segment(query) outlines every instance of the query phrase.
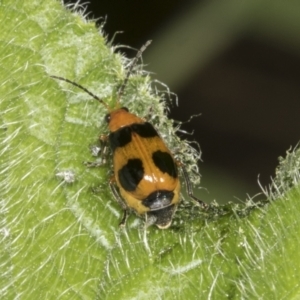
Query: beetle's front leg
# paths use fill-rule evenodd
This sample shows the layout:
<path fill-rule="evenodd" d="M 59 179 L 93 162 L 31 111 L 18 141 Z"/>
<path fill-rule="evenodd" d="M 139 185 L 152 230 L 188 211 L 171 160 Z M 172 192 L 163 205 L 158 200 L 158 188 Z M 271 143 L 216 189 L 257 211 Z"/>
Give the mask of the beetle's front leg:
<path fill-rule="evenodd" d="M 84 162 L 84 164 L 88 167 L 99 167 L 105 164 L 106 164 L 109 151 L 108 139 L 108 135 L 100 135 L 99 138 L 100 143 L 100 147 L 94 146 L 91 147 L 91 151 L 93 156 L 100 157 L 100 160 L 97 160 L 93 162 Z"/>

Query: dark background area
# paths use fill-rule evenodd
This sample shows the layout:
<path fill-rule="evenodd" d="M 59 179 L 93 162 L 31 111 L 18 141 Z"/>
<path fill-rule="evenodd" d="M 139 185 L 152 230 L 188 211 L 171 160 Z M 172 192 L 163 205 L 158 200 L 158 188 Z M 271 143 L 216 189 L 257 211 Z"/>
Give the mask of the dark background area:
<path fill-rule="evenodd" d="M 173 48 L 167 48 L 162 57 L 172 56 L 185 42 L 185 30 L 179 31 L 177 26 L 183 16 L 187 18 L 196 9 L 200 10 L 199 5 L 203 3 L 203 11 L 208 11 L 209 25 L 217 29 L 211 33 L 208 28 L 206 38 L 201 41 L 204 47 L 209 44 L 210 38 L 218 32 L 220 18 L 213 19 L 209 16 L 219 9 L 218 1 L 205 1 L 159 0 L 143 1 L 134 0 L 118 1 L 109 1 L 91 0 L 85 5 L 90 18 L 99 18 L 98 25 L 106 19 L 104 30 L 110 40 L 114 37 L 114 45 L 128 45 L 134 48 L 139 48 L 150 38 L 153 42 L 144 55 L 144 60 L 147 64 L 146 69 L 154 73 L 156 78 L 163 81 L 179 97 L 179 107 L 172 107 L 170 118 L 182 121 L 188 120 L 191 115 L 201 112 L 201 116 L 184 125 L 184 129 L 195 132 L 193 136 L 188 138 L 197 140 L 201 148 L 203 162 L 199 164 L 202 176 L 201 186 L 208 188 L 200 195 L 204 199 L 215 199 L 219 202 L 233 201 L 235 196 L 244 201 L 247 193 L 252 196 L 260 191 L 257 181 L 258 177 L 264 187 L 271 182 L 270 177 L 274 176 L 279 156 L 284 156 L 288 149 L 295 146 L 299 140 L 300 112 L 300 56 L 299 25 L 292 6 L 269 10 L 268 5 L 274 4 L 269 1 L 262 6 L 250 7 L 251 13 L 247 14 L 247 7 L 238 7 L 242 11 L 235 14 L 248 21 L 236 21 L 237 27 L 241 24 L 246 29 L 236 34 L 237 28 L 233 26 L 228 39 L 221 34 L 219 38 L 225 46 L 209 51 L 204 63 L 193 63 L 193 70 L 183 72 L 180 67 L 163 60 L 160 62 L 155 60 L 161 53 L 156 51 L 167 27 L 170 32 L 178 32 L 178 41 Z M 194 36 L 197 44 L 197 32 L 205 30 L 205 25 L 197 30 L 197 20 L 194 32 L 188 32 L 189 37 Z M 122 51 L 129 57 L 133 57 L 136 52 L 122 47 Z M 168 78 L 168 69 L 171 77 L 176 71 L 178 79 L 183 74 L 181 82 Z M 189 58 L 189 54 L 182 53 L 178 62 L 183 62 Z M 231 12 L 221 8 L 220 16 L 227 17 Z M 195 48 L 201 57 L 201 44 Z M 151 51 L 157 53 L 151 56 Z"/>

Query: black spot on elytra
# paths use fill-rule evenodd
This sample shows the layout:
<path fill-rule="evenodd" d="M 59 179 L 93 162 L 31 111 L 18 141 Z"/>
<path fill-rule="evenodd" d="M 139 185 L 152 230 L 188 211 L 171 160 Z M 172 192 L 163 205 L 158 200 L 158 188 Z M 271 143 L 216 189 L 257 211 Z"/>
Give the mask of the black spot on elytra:
<path fill-rule="evenodd" d="M 171 177 L 176 178 L 178 177 L 178 174 L 176 165 L 172 157 L 169 153 L 158 150 L 152 154 L 152 158 L 154 162 L 155 165 L 159 168 L 161 172 L 169 174 Z"/>
<path fill-rule="evenodd" d="M 146 138 L 150 138 L 158 136 L 157 132 L 151 124 L 147 122 L 144 123 L 138 124 L 133 124 L 129 127 L 131 127 L 133 132 L 137 133 L 140 137 Z"/>
<path fill-rule="evenodd" d="M 126 165 L 123 166 L 118 172 L 118 178 L 121 185 L 124 190 L 131 192 L 135 190 L 142 179 L 144 175 L 144 170 L 142 162 L 140 159 L 129 159 Z"/>
<path fill-rule="evenodd" d="M 146 122 L 147 123 L 142 123 L 140 124 L 136 123 L 129 126 L 125 126 L 114 132 L 110 133 L 109 138 L 109 140 L 112 151 L 116 151 L 114 150 L 119 147 L 123 147 L 130 143 L 132 139 L 132 134 L 133 132 L 144 138 L 149 138 L 157 136 L 159 136 L 154 128 L 150 123 Z"/>
<path fill-rule="evenodd" d="M 172 202 L 174 195 L 173 191 L 159 190 L 152 193 L 146 198 L 142 201 L 143 205 L 151 209 L 152 210 L 156 210 L 164 208 L 170 205 Z"/>
<path fill-rule="evenodd" d="M 109 134 L 109 140 L 112 151 L 116 151 L 114 150 L 119 147 L 123 147 L 130 143 L 132 138 L 131 137 L 131 130 L 130 126 L 127 126 Z"/>

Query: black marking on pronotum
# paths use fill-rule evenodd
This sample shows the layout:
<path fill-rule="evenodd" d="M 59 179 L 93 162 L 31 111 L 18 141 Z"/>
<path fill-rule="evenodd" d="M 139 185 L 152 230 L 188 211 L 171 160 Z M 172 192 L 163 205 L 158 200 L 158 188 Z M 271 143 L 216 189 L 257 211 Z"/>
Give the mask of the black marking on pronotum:
<path fill-rule="evenodd" d="M 116 148 L 121 147 L 123 147 L 130 143 L 132 138 L 131 135 L 132 130 L 131 129 L 129 126 L 127 126 L 109 134 L 109 140 L 112 151 L 114 152 Z"/>
<path fill-rule="evenodd" d="M 164 208 L 170 205 L 173 199 L 174 195 L 173 191 L 159 190 L 152 193 L 146 198 L 142 201 L 143 205 L 149 208 L 151 209 L 149 210 L 156 210 Z"/>
<path fill-rule="evenodd" d="M 137 133 L 140 137 L 146 138 L 150 138 L 158 136 L 158 134 L 154 128 L 150 123 L 146 122 L 145 123 L 137 124 L 133 124 L 129 127 L 131 127 L 133 132 Z"/>
<path fill-rule="evenodd" d="M 129 159 L 126 165 L 125 165 L 118 171 L 118 175 L 119 181 L 123 189 L 130 192 L 135 191 L 139 183 L 142 179 L 144 175 L 144 170 L 142 162 L 140 159 Z"/>
<path fill-rule="evenodd" d="M 169 174 L 171 177 L 175 178 L 179 177 L 178 176 L 177 168 L 173 159 L 169 153 L 158 150 L 152 154 L 152 158 L 154 162 L 155 165 L 159 168 L 161 172 Z"/>

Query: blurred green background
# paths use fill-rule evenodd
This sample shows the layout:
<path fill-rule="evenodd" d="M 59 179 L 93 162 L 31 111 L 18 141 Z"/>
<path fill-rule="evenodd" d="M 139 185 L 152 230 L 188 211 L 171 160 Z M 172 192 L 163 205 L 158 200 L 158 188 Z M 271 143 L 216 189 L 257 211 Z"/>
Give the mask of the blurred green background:
<path fill-rule="evenodd" d="M 168 85 L 171 91 L 178 95 L 180 105 L 172 108 L 170 117 L 180 121 L 187 121 L 191 115 L 201 113 L 200 117 L 195 118 L 189 123 L 183 125 L 183 129 L 194 133 L 185 137 L 199 142 L 202 153 L 202 160 L 200 170 L 202 177 L 201 186 L 205 188 L 201 190 L 201 198 L 206 201 L 215 199 L 220 203 L 230 201 L 244 201 L 248 194 L 252 196 L 260 192 L 257 178 L 264 187 L 269 184 L 277 166 L 279 156 L 284 156 L 287 149 L 296 145 L 299 139 L 300 117 L 300 1 L 242 1 L 162 0 L 140 1 L 136 0 L 116 1 L 89 0 L 84 6 L 90 18 L 99 18 L 96 24 L 101 25 L 105 20 L 104 31 L 110 42 L 113 38 L 113 45 L 121 45 L 116 49 L 132 57 L 137 52 L 127 47 L 139 48 L 149 39 L 154 40 L 143 56 L 146 70 L 151 71 L 154 78 Z"/>

